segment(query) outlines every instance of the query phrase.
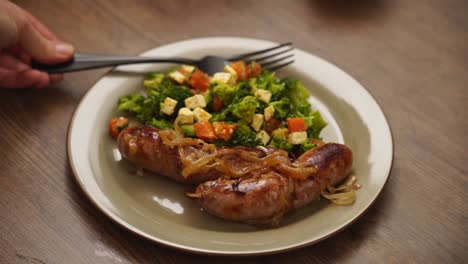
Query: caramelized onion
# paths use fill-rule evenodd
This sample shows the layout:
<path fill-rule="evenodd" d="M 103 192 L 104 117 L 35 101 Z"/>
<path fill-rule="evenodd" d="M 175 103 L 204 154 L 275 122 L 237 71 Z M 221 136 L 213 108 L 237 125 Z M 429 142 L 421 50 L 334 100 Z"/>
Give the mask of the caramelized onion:
<path fill-rule="evenodd" d="M 349 205 L 355 202 L 356 198 L 356 194 L 355 190 L 360 189 L 362 185 L 356 184 L 357 179 L 355 175 L 350 175 L 345 182 L 341 185 L 337 187 L 329 186 L 322 192 L 322 196 L 327 199 L 331 202 L 336 205 Z"/>
<path fill-rule="evenodd" d="M 170 147 L 178 147 L 179 153 L 183 167 L 182 175 L 187 178 L 197 173 L 206 173 L 211 169 L 215 169 L 223 174 L 227 177 L 236 178 L 262 173 L 266 170 L 273 169 L 277 170 L 286 176 L 299 180 L 305 180 L 318 170 L 313 167 L 305 167 L 292 162 L 285 150 L 270 150 L 264 147 L 252 149 L 242 147 L 224 148 L 218 148 L 212 144 L 209 144 L 200 139 L 186 138 L 180 133 L 174 130 L 161 130 L 159 134 L 164 144 Z M 177 130 L 177 123 L 175 125 Z"/>

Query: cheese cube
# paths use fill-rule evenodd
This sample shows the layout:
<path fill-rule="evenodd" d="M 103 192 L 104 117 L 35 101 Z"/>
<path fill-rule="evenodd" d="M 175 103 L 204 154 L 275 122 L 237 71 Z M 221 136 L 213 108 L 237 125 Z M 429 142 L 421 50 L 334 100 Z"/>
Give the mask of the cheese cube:
<path fill-rule="evenodd" d="M 223 72 L 219 72 L 214 74 L 212 80 L 211 78 L 211 82 L 216 82 L 228 84 L 234 84 L 236 79 L 235 76 L 230 73 Z"/>
<path fill-rule="evenodd" d="M 270 140 L 270 136 L 269 135 L 266 131 L 262 130 L 257 133 L 257 137 L 258 137 L 263 141 L 261 142 L 265 145 L 267 145 Z"/>
<path fill-rule="evenodd" d="M 195 67 L 191 65 L 182 65 L 181 68 L 181 70 L 188 73 L 192 73 L 195 69 Z"/>
<path fill-rule="evenodd" d="M 178 123 L 181 124 L 193 124 L 194 122 L 194 116 L 193 112 L 189 109 L 184 107 L 185 108 L 181 108 L 178 113 Z"/>
<path fill-rule="evenodd" d="M 289 134 L 288 137 L 288 143 L 294 145 L 305 143 L 307 140 L 307 132 L 303 131 L 304 132 L 294 132 Z"/>
<path fill-rule="evenodd" d="M 198 95 L 195 95 L 186 99 L 185 100 L 185 106 L 190 109 L 194 109 L 198 107 L 202 108 L 206 107 L 206 102 L 204 96 L 200 94 L 196 94 Z"/>
<path fill-rule="evenodd" d="M 237 79 L 237 73 L 230 65 L 226 65 L 224 68 L 224 72 L 229 73 L 236 77 Z"/>
<path fill-rule="evenodd" d="M 254 95 L 260 100 L 266 103 L 269 103 L 272 95 L 270 91 L 262 89 L 259 89 L 255 91 Z"/>
<path fill-rule="evenodd" d="M 175 81 L 180 84 L 182 84 L 185 80 L 186 79 L 184 75 L 178 71 L 174 71 L 168 74 L 169 78 L 173 79 Z"/>
<path fill-rule="evenodd" d="M 251 125 L 254 130 L 258 132 L 260 129 L 263 123 L 264 117 L 264 115 L 260 114 L 255 114 L 253 117 L 253 119 Z"/>
<path fill-rule="evenodd" d="M 205 120 L 209 120 L 212 116 L 212 115 L 203 109 L 199 107 L 198 107 L 193 110 L 194 117 L 197 122 Z"/>
<path fill-rule="evenodd" d="M 169 97 L 166 97 L 161 107 L 160 111 L 165 114 L 168 115 L 172 115 L 174 112 L 176 106 L 178 102 L 175 100 Z"/>
<path fill-rule="evenodd" d="M 270 105 L 271 106 L 266 107 L 264 110 L 264 117 L 266 121 L 270 120 L 270 118 L 274 116 L 274 111 L 275 111 L 274 107 Z"/>

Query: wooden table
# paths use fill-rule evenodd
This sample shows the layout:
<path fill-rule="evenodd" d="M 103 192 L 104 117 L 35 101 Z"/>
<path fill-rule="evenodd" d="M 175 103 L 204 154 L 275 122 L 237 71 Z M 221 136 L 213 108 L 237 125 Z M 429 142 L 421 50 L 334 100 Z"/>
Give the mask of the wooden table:
<path fill-rule="evenodd" d="M 0 90 L 0 235 L 0 263 L 220 263 L 281 263 L 460 263 L 468 261 L 468 99 L 468 1 L 460 0 L 379 0 L 239 1 L 104 1 L 50 1 L 22 0 L 17 3 L 34 14 L 62 38 L 75 44 L 80 51 L 107 52 L 130 55 L 164 44 L 184 39 L 205 36 L 241 36 L 279 41 L 290 40 L 299 48 L 331 61 L 352 75 L 368 89 L 384 110 L 392 128 L 395 147 L 393 169 L 385 189 L 373 207 L 351 227 L 318 244 L 287 253 L 259 258 L 227 258 L 198 256 L 167 248 L 138 237 L 115 224 L 93 206 L 75 182 L 66 158 L 66 134 L 71 115 L 83 95 L 106 70 L 69 74 L 62 84 L 42 90 Z"/>

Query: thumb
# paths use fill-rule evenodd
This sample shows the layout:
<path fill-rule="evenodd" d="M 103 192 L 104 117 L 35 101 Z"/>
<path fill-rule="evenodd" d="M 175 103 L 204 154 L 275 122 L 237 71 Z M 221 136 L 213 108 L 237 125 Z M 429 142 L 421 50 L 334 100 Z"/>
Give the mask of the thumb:
<path fill-rule="evenodd" d="M 19 28 L 18 37 L 18 45 L 29 55 L 34 59 L 42 63 L 47 63 L 51 64 L 64 62 L 72 58 L 74 51 L 74 47 L 67 43 L 65 43 L 55 39 L 49 39 L 41 33 L 35 25 L 33 21 L 28 21 Z"/>

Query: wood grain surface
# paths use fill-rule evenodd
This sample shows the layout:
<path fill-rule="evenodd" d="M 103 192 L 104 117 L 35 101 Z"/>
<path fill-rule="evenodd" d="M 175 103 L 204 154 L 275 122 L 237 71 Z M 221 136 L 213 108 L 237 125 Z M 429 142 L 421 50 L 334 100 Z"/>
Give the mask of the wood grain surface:
<path fill-rule="evenodd" d="M 121 228 L 96 209 L 84 195 L 75 181 L 67 161 L 66 150 L 67 127 L 74 110 L 83 95 L 107 70 L 69 74 L 61 84 L 41 90 L 0 90 L 0 255 L 0 263 L 259 263 L 468 263 L 468 39 L 468 0 L 366 0 L 252 1 L 184 1 L 117 0 L 113 1 L 71 0 L 24 0 L 15 2 L 36 16 L 62 38 L 75 44 L 78 50 L 133 55 L 157 46 L 189 38 L 208 36 L 243 36 L 278 41 L 292 40 L 296 47 L 315 54 L 338 65 L 364 85 L 381 105 L 391 125 L 395 147 L 393 168 L 387 186 L 373 207 L 352 226 L 325 241 L 299 250 L 266 257 L 235 258 L 198 256 L 167 248 L 141 238 Z"/>

